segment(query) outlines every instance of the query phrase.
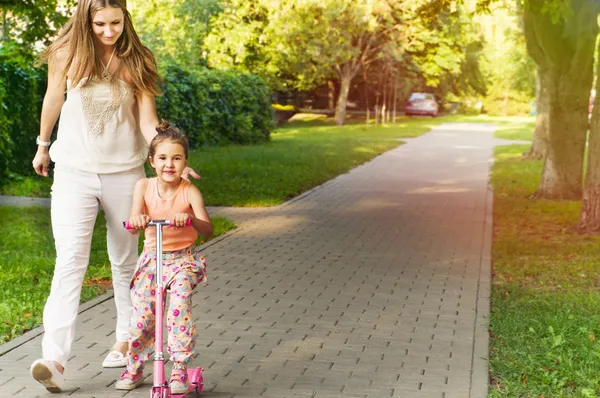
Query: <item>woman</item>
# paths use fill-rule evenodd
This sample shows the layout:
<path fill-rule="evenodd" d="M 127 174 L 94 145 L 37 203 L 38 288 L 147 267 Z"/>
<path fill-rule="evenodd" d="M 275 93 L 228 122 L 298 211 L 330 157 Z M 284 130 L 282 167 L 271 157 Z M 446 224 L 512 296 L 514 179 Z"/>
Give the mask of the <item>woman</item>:
<path fill-rule="evenodd" d="M 122 221 L 128 219 L 135 183 L 143 177 L 147 143 L 155 136 L 158 123 L 155 104 L 158 78 L 154 56 L 140 41 L 134 29 L 124 0 L 80 0 L 74 14 L 55 41 L 40 58 L 48 63 L 48 85 L 42 108 L 40 134 L 37 139 L 38 149 L 32 164 L 38 175 L 47 176 L 50 157 L 56 163 L 52 190 L 51 217 L 57 255 L 51 291 L 44 309 L 43 319 L 45 332 L 42 343 L 43 359 L 36 360 L 31 367 L 32 376 L 51 392 L 61 392 L 63 380 L 62 374 L 70 353 L 84 276 L 88 265 L 93 227 L 100 205 L 106 215 L 108 252 L 112 270 L 114 294 L 117 311 L 116 341 L 102 365 L 106 367 L 125 367 L 130 315 L 132 310 L 129 285 L 137 259 L 137 236 L 129 234 L 122 226 Z M 58 137 L 49 150 L 51 133 L 60 113 Z M 186 171 L 198 178 L 192 170 Z"/>

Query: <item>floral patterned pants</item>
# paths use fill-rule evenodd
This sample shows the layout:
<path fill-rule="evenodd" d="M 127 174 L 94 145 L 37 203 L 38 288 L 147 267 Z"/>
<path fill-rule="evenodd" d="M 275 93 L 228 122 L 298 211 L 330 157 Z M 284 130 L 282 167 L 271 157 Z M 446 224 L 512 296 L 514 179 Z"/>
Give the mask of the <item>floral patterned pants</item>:
<path fill-rule="evenodd" d="M 184 369 L 192 357 L 195 344 L 196 331 L 191 312 L 192 307 L 191 298 L 193 289 L 197 284 L 206 280 L 206 263 L 204 258 L 191 247 L 179 251 L 163 253 L 163 282 L 169 292 L 169 305 L 165 314 L 167 322 L 168 338 L 168 350 L 174 369 Z M 135 273 L 131 282 L 131 295 L 133 306 L 133 310 L 131 322 L 127 370 L 133 375 L 143 370 L 144 362 L 148 360 L 153 349 L 155 327 L 156 259 L 156 251 L 145 249 L 138 261 Z"/>

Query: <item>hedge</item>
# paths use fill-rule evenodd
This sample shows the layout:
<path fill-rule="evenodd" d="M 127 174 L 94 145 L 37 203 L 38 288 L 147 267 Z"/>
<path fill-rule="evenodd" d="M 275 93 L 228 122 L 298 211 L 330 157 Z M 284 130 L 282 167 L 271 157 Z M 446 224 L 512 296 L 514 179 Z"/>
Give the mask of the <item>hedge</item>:
<path fill-rule="evenodd" d="M 30 175 L 34 173 L 31 163 L 36 150 L 35 139 L 39 131 L 39 119 L 43 97 L 43 90 L 45 90 L 47 74 L 45 70 L 21 67 L 16 64 L 8 62 L 0 62 L 0 122 L 0 178 L 5 177 L 8 171 L 23 175 Z"/>
<path fill-rule="evenodd" d="M 165 77 L 161 85 L 162 95 L 157 98 L 157 108 L 159 116 L 170 121 L 184 131 L 189 137 L 191 146 L 195 148 L 208 145 L 249 144 L 267 140 L 273 127 L 270 103 L 270 92 L 267 85 L 258 77 L 233 71 L 204 70 L 194 71 L 185 71 L 173 66 L 169 66 L 160 72 Z M 0 186 L 4 185 L 11 174 L 27 176 L 35 173 L 30 164 L 36 152 L 35 138 L 38 134 L 42 101 L 46 85 L 47 72 L 43 69 L 25 68 L 3 60 L 0 65 Z"/>
<path fill-rule="evenodd" d="M 158 115 L 163 115 L 187 134 L 192 147 L 229 144 L 250 144 L 268 140 L 273 126 L 270 98 L 270 89 L 259 77 L 231 70 L 226 71 L 203 69 L 195 71 L 185 71 L 175 66 L 167 66 L 163 72 L 164 80 L 161 88 L 162 94 L 157 100 Z"/>

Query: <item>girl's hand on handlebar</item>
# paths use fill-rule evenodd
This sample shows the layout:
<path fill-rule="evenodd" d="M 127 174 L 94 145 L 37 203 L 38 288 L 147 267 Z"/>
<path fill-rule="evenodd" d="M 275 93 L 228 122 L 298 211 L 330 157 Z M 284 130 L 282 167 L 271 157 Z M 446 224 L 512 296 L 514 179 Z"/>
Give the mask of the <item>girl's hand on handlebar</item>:
<path fill-rule="evenodd" d="M 185 213 L 178 213 L 173 216 L 171 223 L 174 227 L 178 228 L 179 227 L 184 227 L 188 224 L 188 220 L 192 218 L 189 214 Z"/>
<path fill-rule="evenodd" d="M 138 231 L 146 229 L 146 228 L 151 220 L 149 216 L 144 214 L 141 214 L 130 217 L 128 221 L 130 229 L 129 230 L 134 233 L 137 233 Z"/>

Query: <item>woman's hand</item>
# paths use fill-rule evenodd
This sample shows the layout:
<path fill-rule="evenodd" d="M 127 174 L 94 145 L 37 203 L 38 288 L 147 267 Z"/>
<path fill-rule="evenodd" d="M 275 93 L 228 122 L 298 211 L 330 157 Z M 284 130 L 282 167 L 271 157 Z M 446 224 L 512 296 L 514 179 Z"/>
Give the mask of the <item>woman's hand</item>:
<path fill-rule="evenodd" d="M 134 215 L 129 218 L 130 232 L 135 233 L 139 232 L 141 230 L 145 230 L 148 225 L 150 221 L 151 221 L 149 216 L 144 214 L 137 214 L 139 215 Z"/>
<path fill-rule="evenodd" d="M 182 173 L 182 178 L 188 181 L 190 176 L 196 179 L 201 179 L 201 176 L 195 172 L 192 168 L 186 166 Z"/>
<path fill-rule="evenodd" d="M 185 227 L 187 224 L 188 219 L 192 218 L 191 217 L 188 213 L 178 213 L 173 216 L 173 217 L 171 221 L 172 225 L 176 227 L 176 228 L 181 227 Z"/>
<path fill-rule="evenodd" d="M 48 177 L 48 170 L 50 161 L 50 157 L 48 152 L 48 148 L 40 146 L 37 151 L 35 156 L 32 162 L 33 167 L 36 173 L 41 176 Z"/>

